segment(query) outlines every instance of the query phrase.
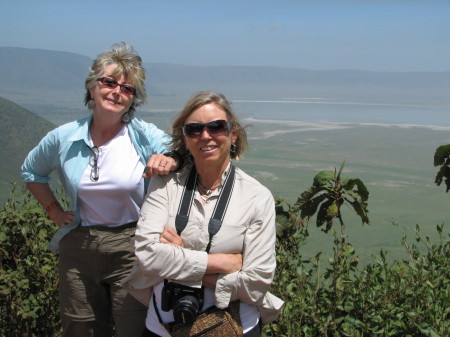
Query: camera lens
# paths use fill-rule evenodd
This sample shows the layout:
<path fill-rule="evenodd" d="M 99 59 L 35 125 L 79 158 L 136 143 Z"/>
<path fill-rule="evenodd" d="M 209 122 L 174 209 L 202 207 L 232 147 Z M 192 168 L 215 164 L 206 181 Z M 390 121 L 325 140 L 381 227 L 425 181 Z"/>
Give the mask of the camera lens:
<path fill-rule="evenodd" d="M 173 311 L 174 318 L 177 323 L 186 324 L 190 324 L 194 322 L 196 318 L 199 308 L 199 303 L 198 299 L 194 296 L 190 295 L 186 295 L 181 298 L 174 304 Z"/>

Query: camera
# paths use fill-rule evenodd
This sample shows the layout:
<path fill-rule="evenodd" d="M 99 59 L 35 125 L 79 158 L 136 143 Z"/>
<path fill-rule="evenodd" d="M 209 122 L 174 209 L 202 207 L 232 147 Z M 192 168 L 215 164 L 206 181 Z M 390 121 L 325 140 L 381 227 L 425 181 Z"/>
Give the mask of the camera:
<path fill-rule="evenodd" d="M 190 324 L 194 322 L 198 313 L 203 308 L 204 294 L 204 288 L 195 288 L 172 282 L 165 281 L 162 291 L 161 309 L 166 312 L 167 312 L 173 309 L 174 322 L 184 324 Z"/>

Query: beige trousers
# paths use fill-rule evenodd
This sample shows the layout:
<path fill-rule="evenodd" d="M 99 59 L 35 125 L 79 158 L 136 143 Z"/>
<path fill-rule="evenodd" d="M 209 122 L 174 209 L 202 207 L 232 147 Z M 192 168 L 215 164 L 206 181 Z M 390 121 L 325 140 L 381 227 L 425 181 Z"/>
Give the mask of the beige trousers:
<path fill-rule="evenodd" d="M 134 249 L 134 240 L 135 224 L 111 228 L 102 226 L 84 227 L 79 226 L 64 237 L 60 244 L 59 251 L 59 270 L 60 276 L 59 293 L 61 316 L 64 337 L 112 337 L 114 329 L 116 337 L 140 337 L 144 331 L 147 308 L 126 292 L 120 285 L 121 281 L 129 272 L 135 260 Z"/>

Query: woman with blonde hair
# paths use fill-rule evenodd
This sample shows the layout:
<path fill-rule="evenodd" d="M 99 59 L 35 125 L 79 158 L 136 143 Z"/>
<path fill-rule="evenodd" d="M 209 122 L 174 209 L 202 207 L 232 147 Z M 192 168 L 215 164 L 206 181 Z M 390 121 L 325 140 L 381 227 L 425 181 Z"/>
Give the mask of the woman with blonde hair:
<path fill-rule="evenodd" d="M 92 112 L 88 117 L 61 126 L 48 133 L 28 155 L 22 167 L 22 175 L 29 189 L 59 228 L 49 245 L 50 249 L 59 252 L 59 296 L 63 336 L 112 336 L 114 323 L 117 336 L 127 337 L 140 336 L 144 328 L 145 307 L 129 295 L 119 284 L 129 272 L 135 260 L 134 247 L 134 232 L 150 177 L 159 174 L 167 174 L 178 166 L 173 157 L 162 155 L 168 151 L 164 144 L 171 139 L 154 125 L 133 117 L 135 108 L 146 100 L 145 73 L 140 56 L 128 44 L 120 43 L 100 55 L 93 63 L 85 83 L 85 103 Z M 50 175 L 53 170 L 57 172 L 70 202 L 69 209 L 63 209 L 49 186 Z"/>
<path fill-rule="evenodd" d="M 261 324 L 271 322 L 279 315 L 283 302 L 268 292 L 273 279 L 276 265 L 275 248 L 275 209 L 273 197 L 268 189 L 234 165 L 230 159 L 238 159 L 248 147 L 246 132 L 231 109 L 230 103 L 223 95 L 213 92 L 200 92 L 190 99 L 172 125 L 172 149 L 185 157 L 185 166 L 178 172 L 152 178 L 147 196 L 142 207 L 136 235 L 136 250 L 137 262 L 131 275 L 126 279 L 125 286 L 134 295 L 149 307 L 144 336 L 166 336 L 177 335 L 180 329 L 189 329 L 192 334 L 200 316 L 213 310 L 227 310 L 234 321 L 233 336 L 261 336 Z M 227 332 L 214 332 L 216 326 L 210 326 L 204 336 L 232 336 Z"/>

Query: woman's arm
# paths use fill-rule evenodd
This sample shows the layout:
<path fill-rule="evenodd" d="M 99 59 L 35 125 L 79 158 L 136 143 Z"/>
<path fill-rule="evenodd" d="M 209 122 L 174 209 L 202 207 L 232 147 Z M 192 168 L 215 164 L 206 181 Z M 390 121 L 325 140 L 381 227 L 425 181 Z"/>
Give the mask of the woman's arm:
<path fill-rule="evenodd" d="M 166 175 L 182 166 L 182 158 L 175 152 L 169 152 L 168 143 L 171 143 L 171 137 L 152 123 L 150 123 L 134 118 L 129 125 L 129 130 L 132 130 L 132 133 L 136 133 L 136 139 L 141 139 L 142 150 L 143 150 L 142 156 L 147 159 L 146 167 L 142 178 L 150 178 L 157 175 Z M 142 142 L 142 138 L 146 138 L 146 142 Z M 150 146 L 142 145 L 142 143 L 146 144 Z"/>
<path fill-rule="evenodd" d="M 72 222 L 76 214 L 72 211 L 64 211 L 62 207 L 59 203 L 50 187 L 48 183 L 44 183 L 28 182 L 27 187 L 36 199 L 44 208 L 52 220 L 57 226 L 61 227 Z"/>
<path fill-rule="evenodd" d="M 206 272 L 205 274 L 228 274 L 236 272 L 241 270 L 243 262 L 242 254 L 208 254 L 208 262 Z"/>
<path fill-rule="evenodd" d="M 218 274 L 227 274 L 232 273 L 238 271 L 242 268 L 242 254 L 208 254 L 208 260 L 205 275 L 203 278 L 203 285 L 209 288 L 214 289 L 218 278 Z M 182 238 L 176 232 L 173 228 L 165 228 L 160 238 L 160 242 L 176 246 L 184 247 Z"/>
<path fill-rule="evenodd" d="M 178 206 L 178 193 L 182 193 L 182 189 L 179 190 L 180 184 L 175 175 L 170 175 L 166 176 L 156 176 L 151 179 L 149 185 L 148 192 L 141 209 L 141 213 L 135 237 L 136 256 L 142 271 L 147 277 L 191 282 L 200 282 L 206 270 L 208 260 L 206 251 L 200 251 L 184 248 L 178 245 L 166 244 L 161 241 L 161 237 L 168 223 L 171 221 L 169 214 L 173 214 L 173 208 Z M 176 205 L 171 202 L 176 199 Z"/>

